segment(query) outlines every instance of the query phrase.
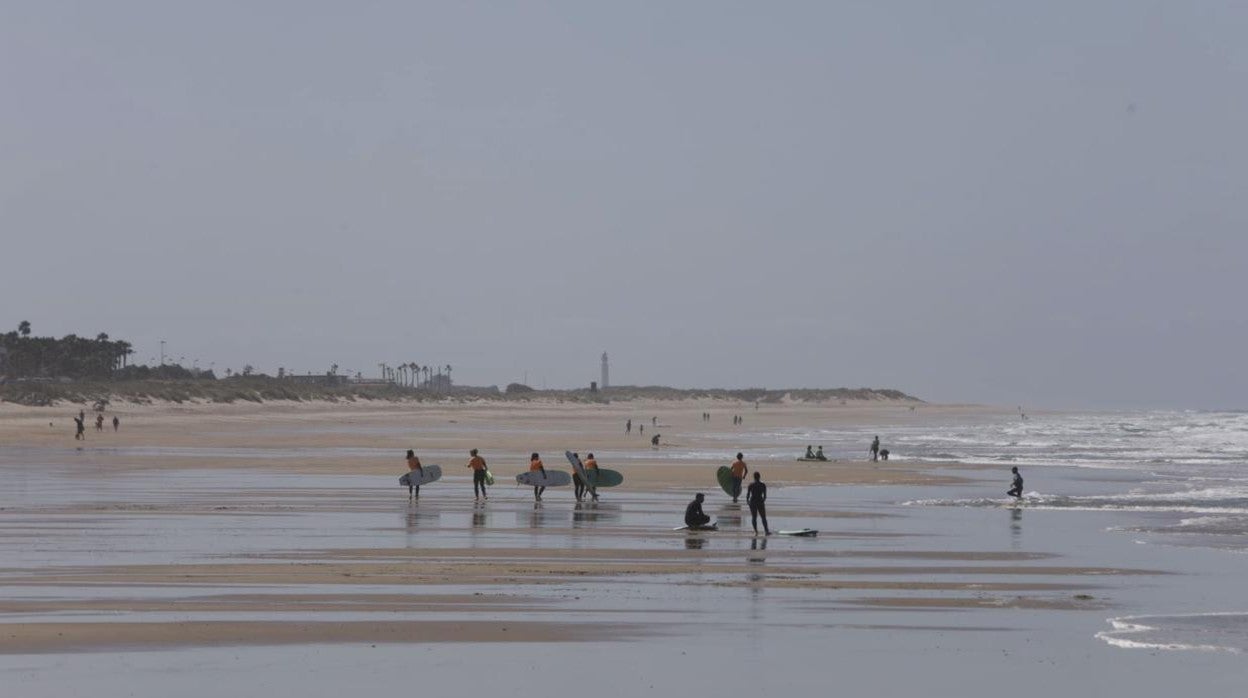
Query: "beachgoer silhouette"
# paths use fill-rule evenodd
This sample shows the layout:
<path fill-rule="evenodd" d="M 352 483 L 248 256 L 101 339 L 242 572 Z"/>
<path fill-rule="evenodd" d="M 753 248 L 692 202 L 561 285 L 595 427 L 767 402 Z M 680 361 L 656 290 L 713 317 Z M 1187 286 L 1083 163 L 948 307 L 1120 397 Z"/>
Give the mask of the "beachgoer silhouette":
<path fill-rule="evenodd" d="M 811 445 L 808 445 L 805 454 L 804 458 L 809 459 L 813 459 L 816 457 Z"/>
<path fill-rule="evenodd" d="M 599 467 L 592 452 L 587 454 L 587 458 L 582 464 L 585 469 L 586 475 L 589 481 L 585 483 L 583 490 L 589 493 L 593 501 L 598 501 L 598 496 L 596 491 L 596 487 L 598 480 L 598 471 Z"/>
<path fill-rule="evenodd" d="M 748 488 L 746 498 L 750 509 L 754 534 L 758 535 L 758 518 L 762 518 L 765 534 L 770 536 L 770 533 L 765 511 L 765 502 L 767 497 L 766 486 L 761 480 L 761 475 L 757 470 L 754 474 L 754 481 Z"/>
<path fill-rule="evenodd" d="M 652 447 L 658 447 L 661 434 L 655 434 L 651 440 Z"/>
<path fill-rule="evenodd" d="M 114 416 L 112 420 L 112 424 L 115 432 L 119 430 L 119 426 L 120 422 L 118 417 Z"/>
<path fill-rule="evenodd" d="M 75 440 L 85 440 L 85 427 L 83 417 L 80 416 L 73 419 L 76 425 Z"/>
<path fill-rule="evenodd" d="M 736 459 L 730 466 L 732 479 L 731 494 L 733 503 L 737 503 L 741 490 L 742 481 L 748 472 L 748 468 L 743 459 L 743 453 L 736 453 Z"/>
<path fill-rule="evenodd" d="M 710 517 L 705 514 L 702 509 L 702 503 L 705 497 L 703 493 L 697 493 L 693 501 L 687 506 L 684 519 L 687 526 L 694 529 L 704 527 L 710 522 Z"/>
<path fill-rule="evenodd" d="M 871 455 L 871 460 L 874 462 L 878 461 L 878 455 L 880 447 L 880 443 L 878 435 L 874 437 L 874 438 L 869 448 L 869 451 Z"/>
<path fill-rule="evenodd" d="M 529 472 L 540 472 L 544 480 L 546 475 L 544 467 L 538 453 L 534 452 L 531 456 L 529 467 Z M 534 486 L 534 495 L 536 501 L 541 501 L 543 492 L 547 488 L 544 486 Z"/>
<path fill-rule="evenodd" d="M 410 478 L 416 477 L 415 482 L 419 482 L 423 475 L 423 467 L 418 457 L 415 455 L 413 450 L 409 449 L 406 453 L 406 462 L 409 468 L 409 499 L 418 498 L 420 486 L 419 484 L 414 485 L 410 484 L 413 480 Z"/>
<path fill-rule="evenodd" d="M 879 453 L 880 459 L 885 461 L 889 460 L 890 451 L 887 449 L 881 449 Z"/>
<path fill-rule="evenodd" d="M 626 423 L 626 435 L 631 434 L 632 423 L 630 418 Z"/>
<path fill-rule="evenodd" d="M 823 451 L 822 446 L 818 446 L 814 457 L 818 460 L 822 461 L 826 461 L 827 459 Z"/>
<path fill-rule="evenodd" d="M 1007 495 L 1014 497 L 1017 499 L 1021 500 L 1023 489 L 1023 479 L 1017 467 L 1012 467 L 1013 479 L 1011 488 L 1007 491 Z"/>
<path fill-rule="evenodd" d="M 474 448 L 470 450 L 470 459 L 466 466 L 472 470 L 474 494 L 474 499 L 488 499 L 486 492 L 486 473 L 487 467 L 485 459 L 478 455 L 478 450 Z"/>

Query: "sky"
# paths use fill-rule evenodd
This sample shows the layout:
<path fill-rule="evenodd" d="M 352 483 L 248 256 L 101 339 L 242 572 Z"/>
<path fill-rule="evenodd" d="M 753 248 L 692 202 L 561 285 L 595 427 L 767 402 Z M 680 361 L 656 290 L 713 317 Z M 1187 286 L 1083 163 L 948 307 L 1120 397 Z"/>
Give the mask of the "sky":
<path fill-rule="evenodd" d="M 1248 408 L 1246 291 L 1248 250 L 1248 5 L 1232 2 L 312 2 L 50 2 L 0 2 L 0 329 L 30 320 L 35 334 L 108 334 L 134 342 L 140 363 L 166 353 L 202 367 L 323 372 L 331 365 L 376 376 L 379 363 L 453 364 L 456 383 L 580 387 L 598 378 L 600 353 L 610 352 L 612 383 L 688 387 L 875 387 L 900 389 L 929 401 L 1060 407 Z"/>

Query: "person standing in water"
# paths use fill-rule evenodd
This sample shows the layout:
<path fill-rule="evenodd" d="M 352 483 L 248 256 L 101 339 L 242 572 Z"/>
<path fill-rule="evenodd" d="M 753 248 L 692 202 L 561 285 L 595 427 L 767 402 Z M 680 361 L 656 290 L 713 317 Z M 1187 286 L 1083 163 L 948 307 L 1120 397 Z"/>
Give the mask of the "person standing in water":
<path fill-rule="evenodd" d="M 531 455 L 529 466 L 529 472 L 539 472 L 544 481 L 546 475 L 544 467 L 538 453 L 534 452 Z M 547 488 L 544 486 L 534 486 L 534 493 L 535 501 L 541 501 L 543 492 Z"/>
<path fill-rule="evenodd" d="M 591 495 L 593 501 L 598 501 L 598 496 L 596 492 L 597 479 L 599 467 L 592 452 L 587 454 L 586 460 L 582 463 L 589 481 L 585 483 L 582 489 L 582 497 L 586 491 Z"/>
<path fill-rule="evenodd" d="M 413 450 L 409 449 L 406 453 L 406 462 L 409 468 L 409 499 L 419 498 L 419 484 L 412 485 L 411 482 L 419 482 L 423 477 L 423 467 L 418 457 L 415 455 Z"/>
<path fill-rule="evenodd" d="M 878 435 L 874 437 L 874 438 L 869 448 L 869 453 L 870 453 L 872 462 L 878 462 L 878 456 L 880 448 L 880 443 Z"/>
<path fill-rule="evenodd" d="M 736 453 L 736 460 L 730 465 L 732 481 L 732 502 L 737 503 L 741 492 L 741 488 L 744 477 L 749 472 L 747 467 L 743 460 L 743 453 Z"/>
<path fill-rule="evenodd" d="M 758 535 L 758 518 L 762 518 L 765 535 L 770 535 L 770 533 L 765 511 L 765 502 L 767 497 L 766 486 L 761 480 L 761 474 L 755 470 L 754 481 L 748 488 L 746 496 L 751 515 L 754 534 Z"/>
<path fill-rule="evenodd" d="M 474 448 L 470 450 L 470 459 L 466 466 L 472 470 L 474 494 L 474 499 L 488 499 L 486 492 L 486 473 L 487 467 L 485 459 L 478 455 L 478 450 Z"/>
<path fill-rule="evenodd" d="M 686 525 L 692 529 L 696 529 L 704 527 L 711 521 L 710 517 L 705 514 L 702 509 L 702 503 L 705 497 L 703 493 L 697 493 L 694 499 L 687 507 L 684 520 Z"/>
<path fill-rule="evenodd" d="M 1007 491 L 1007 495 L 1011 496 L 1019 500 L 1022 500 L 1023 484 L 1023 479 L 1016 466 L 1012 468 L 1013 479 L 1011 488 Z"/>

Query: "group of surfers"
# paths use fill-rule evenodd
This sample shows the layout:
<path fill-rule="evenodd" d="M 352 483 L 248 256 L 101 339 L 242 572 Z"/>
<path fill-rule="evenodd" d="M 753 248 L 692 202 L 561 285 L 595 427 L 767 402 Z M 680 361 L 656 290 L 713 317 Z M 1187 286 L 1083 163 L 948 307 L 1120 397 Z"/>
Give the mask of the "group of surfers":
<path fill-rule="evenodd" d="M 747 487 L 746 500 L 750 509 L 754 531 L 758 534 L 758 522 L 761 517 L 765 535 L 771 535 L 764 508 L 768 490 L 759 473 L 754 472 L 754 482 Z M 488 466 L 485 460 L 474 447 L 469 453 L 470 457 L 466 465 L 473 473 L 474 500 L 489 499 L 486 491 Z M 704 493 L 698 493 L 685 510 L 685 523 L 692 529 L 707 528 L 711 518 L 702 511 L 701 505 L 705 498 Z M 730 467 L 732 476 L 732 501 L 737 504 L 744 478 L 749 471 L 741 453 L 737 453 L 736 458 Z M 599 498 L 595 487 L 581 478 L 580 474 L 574 471 L 572 476 L 576 500 L 581 502 L 587 493 L 596 502 Z M 411 473 L 419 472 L 423 477 L 423 466 L 412 449 L 406 451 L 406 462 Z M 534 452 L 530 455 L 529 471 L 545 473 L 545 467 L 538 453 Z M 588 475 L 599 468 L 593 453 L 588 453 L 582 464 Z M 409 498 L 419 498 L 420 484 L 409 485 Z M 541 501 L 546 486 L 534 486 L 535 501 Z"/>
<path fill-rule="evenodd" d="M 473 479 L 474 500 L 488 499 L 487 490 L 487 481 L 488 467 L 486 461 L 479 453 L 478 448 L 469 450 L 470 458 L 465 466 L 471 470 Z M 585 481 L 575 470 L 572 475 L 576 500 L 581 502 L 587 494 L 592 497 L 592 501 L 598 501 L 599 497 L 595 486 Z M 423 477 L 423 466 L 412 449 L 406 451 L 406 461 L 410 472 L 414 473 L 419 471 Z M 545 476 L 545 468 L 539 454 L 535 452 L 530 457 L 529 472 L 540 472 Z M 599 467 L 593 453 L 589 453 L 582 464 L 588 475 L 590 471 L 597 471 Z M 409 498 L 415 499 L 419 497 L 420 484 L 409 485 Z M 541 501 L 546 486 L 535 486 L 533 489 L 535 501 Z"/>

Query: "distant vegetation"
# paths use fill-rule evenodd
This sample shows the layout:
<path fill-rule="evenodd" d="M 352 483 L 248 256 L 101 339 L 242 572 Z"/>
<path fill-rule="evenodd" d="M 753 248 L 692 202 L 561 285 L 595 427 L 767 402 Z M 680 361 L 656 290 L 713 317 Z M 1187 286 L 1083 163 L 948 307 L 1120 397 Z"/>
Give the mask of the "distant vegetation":
<path fill-rule="evenodd" d="M 113 376 L 115 372 L 126 366 L 128 356 L 133 353 L 130 342 L 111 340 L 106 333 L 100 333 L 93 339 L 72 334 L 60 338 L 31 336 L 31 323 L 23 320 L 16 330 L 0 335 L 0 373 L 12 379 L 64 377 L 74 379 L 105 379 Z"/>
<path fill-rule="evenodd" d="M 529 401 L 548 400 L 565 402 L 604 403 L 612 401 L 714 399 L 773 404 L 786 399 L 811 402 L 861 401 L 922 402 L 897 390 L 850 389 L 736 390 L 713 389 L 691 390 L 662 387 L 615 387 L 595 392 L 588 390 L 538 390 L 518 384 L 509 385 L 505 392 L 496 387 L 457 387 L 446 392 L 401 386 L 393 383 L 306 383 L 271 377 L 236 375 L 226 379 L 206 380 L 192 378 L 100 381 L 47 382 L 14 381 L 0 386 L 0 401 L 36 406 L 54 405 L 60 403 L 106 405 L 113 402 L 151 403 L 161 401 L 177 403 L 197 402 L 216 403 L 287 401 L 410 401 L 417 402 L 451 400 Z M 159 369 L 150 369 L 164 376 L 172 371 Z"/>

